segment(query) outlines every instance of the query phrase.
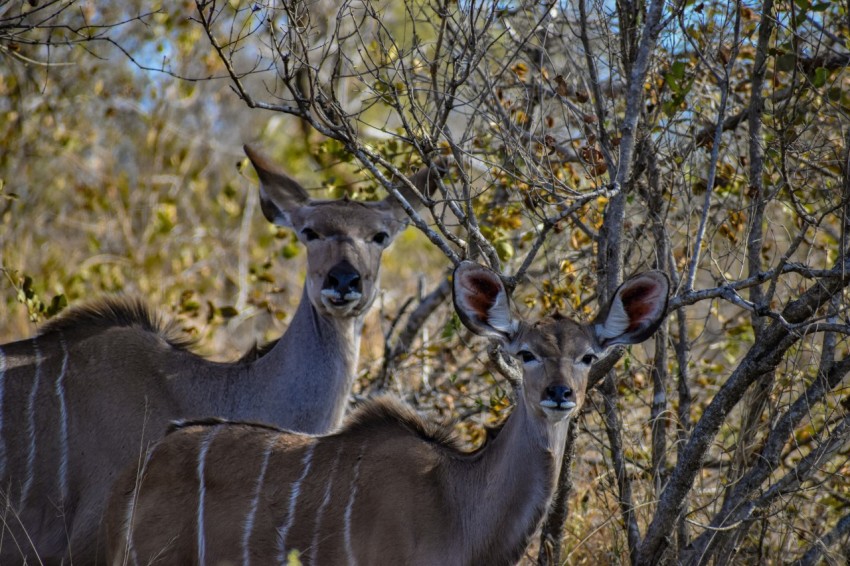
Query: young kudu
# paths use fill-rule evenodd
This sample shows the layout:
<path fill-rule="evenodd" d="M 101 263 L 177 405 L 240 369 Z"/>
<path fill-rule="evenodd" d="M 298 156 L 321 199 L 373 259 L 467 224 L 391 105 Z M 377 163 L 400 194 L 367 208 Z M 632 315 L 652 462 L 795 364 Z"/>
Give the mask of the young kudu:
<path fill-rule="evenodd" d="M 4 504 L 0 548 L 0 565 L 58 559 L 86 565 L 104 558 L 96 542 L 110 487 L 122 469 L 145 454 L 149 445 L 163 435 L 172 420 L 213 416 L 271 423 L 288 429 L 319 434 L 339 426 L 358 362 L 359 339 L 364 316 L 377 295 L 381 253 L 407 224 L 407 215 L 393 198 L 372 202 L 311 200 L 305 190 L 256 149 L 244 147 L 259 176 L 261 207 L 268 221 L 292 228 L 307 249 L 307 272 L 302 299 L 285 333 L 267 352 L 232 363 L 215 363 L 192 353 L 172 325 L 163 325 L 140 301 L 105 299 L 75 309 L 47 324 L 37 337 L 0 346 L 0 490 Z M 437 173 L 424 169 L 409 179 L 421 192 L 431 192 Z M 411 205 L 420 201 L 409 188 L 402 191 Z"/>
<path fill-rule="evenodd" d="M 495 272 L 467 261 L 456 268 L 453 285 L 456 309 L 465 325 L 477 334 L 490 336 L 523 362 L 523 381 L 514 410 L 496 436 L 475 452 L 459 451 L 450 434 L 422 421 L 409 408 L 385 398 L 369 402 L 351 415 L 340 431 L 326 436 L 307 436 L 264 426 L 211 420 L 180 424 L 151 450 L 143 462 L 125 471 L 114 487 L 106 519 L 109 564 L 281 564 L 292 550 L 299 550 L 303 564 L 499 565 L 517 562 L 551 499 L 561 460 L 569 416 L 575 415 L 584 401 L 587 375 L 593 362 L 610 346 L 640 342 L 653 334 L 665 313 L 668 290 L 667 277 L 654 271 L 630 279 L 618 289 L 611 303 L 592 324 L 581 324 L 557 315 L 530 325 L 511 316 L 506 291 Z"/>

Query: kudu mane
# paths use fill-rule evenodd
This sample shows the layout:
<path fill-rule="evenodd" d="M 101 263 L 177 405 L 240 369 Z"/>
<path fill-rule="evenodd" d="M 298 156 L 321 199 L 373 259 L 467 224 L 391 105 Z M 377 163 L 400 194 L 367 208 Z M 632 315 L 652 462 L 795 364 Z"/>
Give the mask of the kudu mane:
<path fill-rule="evenodd" d="M 367 402 L 353 412 L 340 430 L 339 434 L 352 434 L 360 432 L 371 434 L 379 433 L 390 434 L 394 431 L 413 436 L 428 443 L 437 445 L 451 451 L 461 451 L 461 443 L 450 427 L 429 422 L 423 419 L 408 406 L 393 397 L 387 396 L 381 396 Z"/>
<path fill-rule="evenodd" d="M 327 436 L 352 435 L 360 433 L 385 435 L 392 434 L 411 436 L 450 451 L 466 455 L 461 443 L 452 429 L 447 425 L 436 424 L 426 421 L 401 401 L 391 396 L 379 396 L 365 402 L 351 413 L 339 430 Z M 237 421 L 212 417 L 200 419 L 174 421 L 169 426 L 165 436 L 189 427 L 211 427 L 224 424 L 246 426 L 284 433 L 300 434 L 270 424 L 253 421 Z"/>
<path fill-rule="evenodd" d="M 143 332 L 153 334 L 164 340 L 168 345 L 176 349 L 200 355 L 196 350 L 198 341 L 181 329 L 177 320 L 168 318 L 150 306 L 141 298 L 129 296 L 103 296 L 72 307 L 47 322 L 38 333 L 39 337 L 59 332 L 70 334 L 89 335 L 107 331 L 112 328 L 135 328 Z M 263 343 L 256 343 L 234 362 L 236 364 L 253 362 L 263 357 L 273 349 L 280 338 Z"/>
<path fill-rule="evenodd" d="M 286 430 L 274 425 L 257 421 L 238 421 L 225 419 L 217 417 L 205 417 L 205 418 L 185 420 L 177 420 L 170 423 L 166 431 L 165 437 L 180 430 L 193 427 L 212 427 L 220 425 L 236 425 L 262 429 L 277 432 L 288 432 Z"/>
<path fill-rule="evenodd" d="M 105 331 L 111 328 L 137 328 L 142 331 L 157 335 L 174 348 L 189 351 L 196 345 L 196 341 L 180 329 L 176 320 L 165 320 L 158 312 L 151 308 L 141 298 L 124 296 L 104 296 L 70 308 L 59 316 L 47 322 L 39 333 L 39 337 L 58 332 L 64 333 L 93 334 Z"/>
<path fill-rule="evenodd" d="M 485 437 L 478 447 L 470 450 L 456 434 L 451 422 L 435 423 L 426 420 L 399 399 L 388 394 L 371 399 L 353 411 L 338 432 L 348 434 L 359 432 L 387 434 L 397 433 L 414 437 L 433 445 L 446 452 L 450 457 L 465 458 L 474 456 L 483 450 L 498 436 L 507 421 L 507 417 L 501 419 L 498 423 L 484 426 Z"/>

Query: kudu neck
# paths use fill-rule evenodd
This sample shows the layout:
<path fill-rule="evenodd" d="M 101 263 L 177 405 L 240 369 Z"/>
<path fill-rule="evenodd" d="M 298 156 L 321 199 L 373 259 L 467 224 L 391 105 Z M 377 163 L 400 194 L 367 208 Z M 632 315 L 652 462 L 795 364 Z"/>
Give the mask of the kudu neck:
<path fill-rule="evenodd" d="M 568 420 L 553 424 L 527 406 L 520 392 L 514 410 L 494 439 L 477 453 L 477 457 L 464 466 L 458 475 L 463 483 L 457 495 L 459 504 L 463 506 L 458 515 L 463 517 L 460 527 L 468 536 L 466 540 L 481 542 L 476 548 L 470 548 L 469 563 L 506 563 L 515 561 L 542 517 L 552 496 L 563 454 L 568 424 Z"/>
<path fill-rule="evenodd" d="M 358 316 L 340 317 L 323 314 L 312 304 L 305 286 L 300 301 L 286 330 L 277 343 L 266 355 L 254 362 L 261 367 L 266 364 L 277 365 L 286 359 L 297 360 L 305 363 L 301 366 L 306 369 L 313 367 L 312 362 L 319 361 L 305 354 L 295 355 L 299 352 L 329 352 L 348 366 L 353 372 L 358 364 L 360 336 L 367 308 Z"/>
<path fill-rule="evenodd" d="M 305 288 L 302 298 L 286 331 L 271 350 L 248 366 L 249 378 L 254 385 L 255 393 L 263 398 L 275 397 L 279 402 L 264 403 L 261 413 L 253 416 L 289 429 L 310 433 L 325 433 L 337 427 L 341 421 L 357 368 L 361 333 L 365 312 L 355 317 L 335 317 L 321 314 L 312 304 Z"/>

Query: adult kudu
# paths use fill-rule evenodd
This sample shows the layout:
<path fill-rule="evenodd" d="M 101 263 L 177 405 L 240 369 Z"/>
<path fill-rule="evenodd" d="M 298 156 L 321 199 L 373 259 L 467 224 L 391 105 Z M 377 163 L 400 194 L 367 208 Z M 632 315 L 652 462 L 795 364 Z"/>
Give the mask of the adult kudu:
<path fill-rule="evenodd" d="M 377 295 L 381 253 L 407 224 L 406 214 L 392 196 L 377 202 L 312 200 L 304 189 L 255 148 L 244 147 L 260 178 L 260 204 L 268 221 L 292 228 L 307 249 L 307 272 L 302 299 L 285 333 L 267 352 L 232 363 L 217 363 L 195 355 L 172 325 L 164 324 L 139 301 L 111 298 L 75 308 L 47 324 L 37 337 L 0 346 L 0 469 L 3 523 L 0 541 L 0 564 L 55 562 L 86 564 L 103 561 L 100 526 L 110 487 L 121 470 L 144 455 L 149 444 L 162 436 L 171 420 L 211 416 L 261 421 L 308 433 L 326 433 L 340 424 L 358 361 L 359 339 L 364 317 Z M 437 169 L 419 171 L 409 180 L 420 192 L 429 193 L 435 186 Z M 420 201 L 412 190 L 402 187 L 402 193 L 412 205 Z"/>
<path fill-rule="evenodd" d="M 497 273 L 466 261 L 456 269 L 453 282 L 455 307 L 465 325 L 475 333 L 492 337 L 523 363 L 523 380 L 514 409 L 497 435 L 475 452 L 461 452 L 449 433 L 426 423 L 400 403 L 385 398 L 369 402 L 353 413 L 339 431 L 325 436 L 302 435 L 265 426 L 210 420 L 177 424 L 138 466 L 131 466 L 115 484 L 106 517 L 109 564 L 282 564 L 291 551 L 298 550 L 303 564 L 501 565 L 517 562 L 550 501 L 561 462 L 568 421 L 582 406 L 589 369 L 600 354 L 613 345 L 638 343 L 653 334 L 665 314 L 669 282 L 660 272 L 649 272 L 626 281 L 593 324 L 581 324 L 556 315 L 529 325 L 511 316 L 507 294 Z"/>

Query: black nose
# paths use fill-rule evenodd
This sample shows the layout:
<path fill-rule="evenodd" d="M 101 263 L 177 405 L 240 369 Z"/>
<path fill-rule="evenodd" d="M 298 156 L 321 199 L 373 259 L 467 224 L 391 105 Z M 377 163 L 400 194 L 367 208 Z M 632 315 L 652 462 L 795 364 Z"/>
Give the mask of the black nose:
<path fill-rule="evenodd" d="M 569 386 L 561 385 L 550 385 L 546 391 L 548 398 L 549 399 L 559 404 L 563 402 L 570 401 L 573 393 L 573 391 Z"/>
<path fill-rule="evenodd" d="M 343 298 L 350 293 L 362 293 L 362 287 L 361 277 L 358 271 L 347 261 L 343 261 L 334 266 L 328 273 L 324 282 L 323 288 L 335 291 Z"/>

